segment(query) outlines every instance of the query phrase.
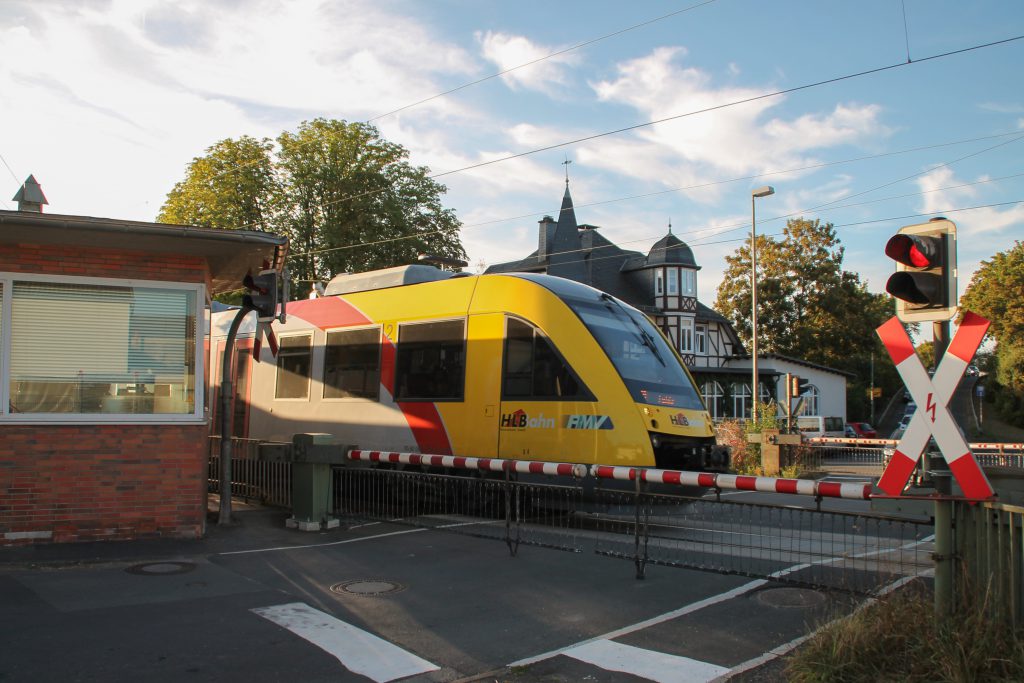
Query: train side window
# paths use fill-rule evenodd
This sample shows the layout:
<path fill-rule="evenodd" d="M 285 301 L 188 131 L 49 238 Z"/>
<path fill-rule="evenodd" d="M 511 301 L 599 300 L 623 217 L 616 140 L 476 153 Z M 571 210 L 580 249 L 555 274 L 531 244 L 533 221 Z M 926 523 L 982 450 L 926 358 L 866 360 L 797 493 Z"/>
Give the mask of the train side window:
<path fill-rule="evenodd" d="M 513 318 L 507 318 L 503 380 L 503 399 L 555 400 L 593 400 L 593 396 L 583 384 L 548 339 L 529 323 Z"/>
<path fill-rule="evenodd" d="M 379 327 L 350 330 L 343 330 L 328 332 L 326 338 L 323 385 L 325 399 L 344 398 L 362 398 L 379 400 L 380 368 L 380 336 Z"/>
<path fill-rule="evenodd" d="M 465 359 L 465 320 L 453 320 L 437 322 L 400 325 L 396 357 L 396 399 L 406 401 L 462 400 L 464 393 Z"/>
<path fill-rule="evenodd" d="M 278 351 L 275 395 L 275 399 L 301 399 L 308 398 L 311 373 L 312 357 L 311 336 L 307 335 L 281 337 Z"/>

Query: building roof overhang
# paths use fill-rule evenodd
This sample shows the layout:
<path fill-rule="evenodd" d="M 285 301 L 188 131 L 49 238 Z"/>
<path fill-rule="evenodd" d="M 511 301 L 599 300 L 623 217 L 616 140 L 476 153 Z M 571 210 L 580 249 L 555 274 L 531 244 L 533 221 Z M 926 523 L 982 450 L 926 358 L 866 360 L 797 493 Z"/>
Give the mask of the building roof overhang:
<path fill-rule="evenodd" d="M 211 280 L 211 294 L 238 289 L 246 273 L 259 271 L 266 262 L 277 271 L 283 268 L 288 248 L 287 237 L 257 231 L 231 230 L 69 215 L 0 210 L 0 244 L 47 244 L 192 256 L 204 259 L 208 264 Z"/>

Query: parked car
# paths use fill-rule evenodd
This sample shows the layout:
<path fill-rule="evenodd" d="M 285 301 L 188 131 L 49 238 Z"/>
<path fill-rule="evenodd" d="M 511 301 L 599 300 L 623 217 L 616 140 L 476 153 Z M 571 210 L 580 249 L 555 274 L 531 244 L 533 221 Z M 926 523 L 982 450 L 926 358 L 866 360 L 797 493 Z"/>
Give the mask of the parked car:
<path fill-rule="evenodd" d="M 878 432 L 869 423 L 863 422 L 854 422 L 847 425 L 853 433 L 854 438 L 878 438 Z"/>
<path fill-rule="evenodd" d="M 901 419 L 899 423 L 896 431 L 901 432 L 907 428 L 913 416 L 913 412 L 907 412 Z M 889 438 L 898 438 L 900 437 L 893 436 Z"/>
<path fill-rule="evenodd" d="M 841 437 L 845 436 L 845 424 L 843 418 L 839 417 L 809 416 L 797 416 L 797 427 L 805 437 Z"/>

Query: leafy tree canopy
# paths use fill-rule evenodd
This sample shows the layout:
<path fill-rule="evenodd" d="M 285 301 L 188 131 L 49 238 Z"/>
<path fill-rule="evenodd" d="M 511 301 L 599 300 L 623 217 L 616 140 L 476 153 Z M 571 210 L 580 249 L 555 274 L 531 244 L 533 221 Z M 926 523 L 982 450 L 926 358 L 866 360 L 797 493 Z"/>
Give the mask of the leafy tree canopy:
<path fill-rule="evenodd" d="M 972 311 L 990 320 L 989 334 L 996 340 L 995 359 L 995 373 L 999 392 L 997 404 L 1003 417 L 1019 425 L 1024 425 L 1024 242 L 1016 241 L 1011 249 L 996 254 L 989 260 L 984 260 L 961 298 L 961 311 Z"/>
<path fill-rule="evenodd" d="M 268 139 L 258 140 L 246 135 L 236 140 L 226 139 L 207 148 L 205 156 L 194 158 L 187 168 L 185 179 L 177 183 L 169 194 L 157 217 L 159 222 L 229 229 L 272 230 L 274 211 L 273 201 L 280 195 L 280 188 L 271 155 L 274 146 Z"/>
<path fill-rule="evenodd" d="M 852 373 L 856 376 L 848 382 L 848 413 L 852 419 L 870 415 L 867 394 L 873 368 L 876 386 L 882 386 L 889 394 L 899 386 L 898 376 L 875 333 L 876 327 L 894 314 L 889 297 L 870 293 L 857 274 L 842 269 L 844 250 L 832 224 L 802 218 L 789 220 L 780 240 L 763 234 L 757 237 L 758 271 L 758 333 L 759 353 L 775 353 L 795 357 Z M 750 239 L 733 254 L 726 257 L 727 266 L 724 279 L 717 292 L 716 307 L 733 324 L 743 343 L 749 347 L 751 336 Z"/>
<path fill-rule="evenodd" d="M 382 139 L 373 125 L 320 118 L 302 123 L 297 132 L 284 132 L 274 141 L 244 137 L 217 142 L 188 165 L 185 178 L 172 189 L 157 219 L 161 221 L 215 227 L 274 231 L 290 237 L 290 267 L 296 295 L 308 290 L 311 281 L 325 281 L 342 272 L 356 272 L 413 263 L 420 252 L 461 259 L 467 257 L 458 235 L 460 224 L 453 210 L 442 207 L 441 198 L 447 188 L 431 179 L 427 168 L 409 165 L 407 149 Z"/>

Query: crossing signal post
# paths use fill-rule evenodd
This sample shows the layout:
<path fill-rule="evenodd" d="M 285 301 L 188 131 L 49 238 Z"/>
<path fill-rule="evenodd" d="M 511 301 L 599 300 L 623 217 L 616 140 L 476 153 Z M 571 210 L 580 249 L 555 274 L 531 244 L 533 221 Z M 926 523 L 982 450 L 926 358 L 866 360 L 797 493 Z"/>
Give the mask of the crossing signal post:
<path fill-rule="evenodd" d="M 897 262 L 896 271 L 888 280 L 886 289 L 896 300 L 896 320 L 892 320 L 894 332 L 905 350 L 913 354 L 913 345 L 900 323 L 932 321 L 936 367 L 949 366 L 942 361 L 950 342 L 950 320 L 958 311 L 957 283 L 956 225 L 945 218 L 936 218 L 926 223 L 903 227 L 886 243 L 885 254 Z M 952 489 L 952 472 L 945 458 L 929 454 L 929 474 L 934 482 L 936 493 L 934 516 L 936 569 L 935 574 L 935 602 L 937 615 L 949 615 L 952 598 L 952 504 L 949 499 Z M 920 444 L 917 455 L 926 448 L 928 432 L 918 428 L 913 435 L 915 447 Z M 983 484 L 962 487 L 991 492 L 983 473 L 978 469 Z M 917 381 L 930 381 L 921 367 Z M 936 395 L 935 387 L 925 394 L 930 403 Z M 933 407 L 930 414 L 933 431 L 936 423 L 936 411 Z M 968 449 L 966 457 L 958 460 L 976 464 Z M 959 437 L 948 425 L 955 424 L 950 418 L 945 431 Z M 903 437 L 915 430 L 913 422 Z M 902 488 L 891 484 L 887 490 Z M 947 386 L 946 394 L 951 395 L 953 390 Z M 913 388 L 908 380 L 908 390 Z"/>
<path fill-rule="evenodd" d="M 785 374 L 786 390 L 786 406 L 789 432 L 793 432 L 793 418 L 802 406 L 802 400 L 798 400 L 797 404 L 793 406 L 793 399 L 799 399 L 809 389 L 809 380 L 790 373 Z"/>
<path fill-rule="evenodd" d="M 282 323 L 286 321 L 287 285 L 287 278 L 275 270 L 263 270 L 255 275 L 247 274 L 242 283 L 247 292 L 243 297 L 243 306 L 256 311 L 258 318 L 261 322 L 269 322 L 278 318 Z M 279 305 L 281 310 L 278 312 Z"/>
<path fill-rule="evenodd" d="M 277 343 L 271 325 L 272 321 L 286 322 L 286 307 L 289 296 L 287 271 L 283 272 L 265 268 L 256 274 L 248 273 L 242 283 L 245 292 L 242 305 L 232 322 L 227 336 L 222 362 L 222 375 L 220 399 L 221 410 L 220 477 L 219 525 L 231 524 L 231 498 L 232 464 L 231 421 L 233 413 L 231 403 L 233 395 L 231 370 L 234 366 L 233 355 L 235 340 L 242 320 L 255 310 L 257 318 L 252 358 L 259 361 L 261 339 L 266 336 L 272 355 L 277 355 Z"/>
<path fill-rule="evenodd" d="M 957 311 L 956 225 L 943 217 L 928 222 L 904 227 L 888 240 L 885 249 L 885 254 L 896 261 L 896 272 L 887 280 L 886 291 L 896 299 L 896 316 L 903 322 L 940 321 L 951 319 Z"/>

